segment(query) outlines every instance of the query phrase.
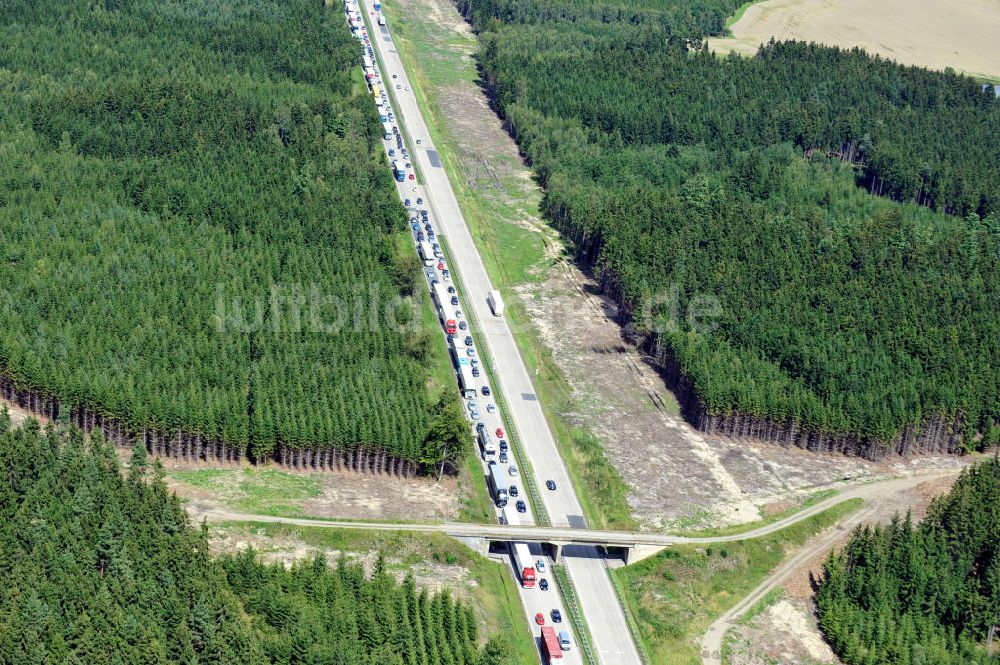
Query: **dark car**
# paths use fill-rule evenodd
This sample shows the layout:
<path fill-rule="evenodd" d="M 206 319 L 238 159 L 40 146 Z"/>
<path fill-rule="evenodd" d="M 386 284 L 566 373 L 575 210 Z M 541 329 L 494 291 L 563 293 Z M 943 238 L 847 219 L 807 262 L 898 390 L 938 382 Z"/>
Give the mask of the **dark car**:
<path fill-rule="evenodd" d="M 467 324 L 464 320 L 459 323 L 459 329 L 465 331 L 463 330 L 467 330 Z"/>
<path fill-rule="evenodd" d="M 508 443 L 506 439 L 501 439 L 500 438 L 499 443 L 500 450 L 508 450 Z"/>
<path fill-rule="evenodd" d="M 556 485 L 555 481 L 551 480 L 547 480 L 545 484 L 546 484 L 547 489 L 551 490 L 555 490 L 556 489 Z"/>
<path fill-rule="evenodd" d="M 451 298 L 451 304 L 456 307 L 459 303 L 459 301 L 457 295 L 453 295 Z"/>
<path fill-rule="evenodd" d="M 510 485 L 508 489 L 508 492 L 511 497 L 517 497 L 519 493 L 518 489 L 516 485 Z"/>
<path fill-rule="evenodd" d="M 425 240 L 425 236 L 423 232 L 422 231 L 418 231 L 416 236 L 418 242 L 422 242 Z"/>
<path fill-rule="evenodd" d="M 405 198 L 407 199 L 404 199 L 404 206 L 406 207 L 410 207 L 411 205 L 411 201 L 409 198 Z"/>
<path fill-rule="evenodd" d="M 416 202 L 417 205 L 422 205 L 423 201 L 422 197 L 417 197 Z"/>
<path fill-rule="evenodd" d="M 456 291 L 455 287 L 450 285 L 450 286 L 447 287 L 447 292 L 450 294 L 454 294 L 457 292 Z"/>
<path fill-rule="evenodd" d="M 480 371 L 478 367 L 473 367 L 471 371 L 472 371 L 472 376 L 478 378 L 480 375 Z"/>
<path fill-rule="evenodd" d="M 484 423 L 480 422 L 476 425 L 477 432 L 482 432 L 485 428 L 485 427 Z"/>
<path fill-rule="evenodd" d="M 539 586 L 542 591 L 547 591 L 549 587 L 549 584 L 547 580 L 548 579 L 542 578 L 539 583 Z"/>
<path fill-rule="evenodd" d="M 553 623 L 562 623 L 562 617 L 560 611 L 557 609 L 553 609 L 551 612 L 551 616 Z"/>
<path fill-rule="evenodd" d="M 524 500 L 518 500 L 516 503 L 516 508 L 519 513 L 525 513 L 527 510 Z"/>
<path fill-rule="evenodd" d="M 491 395 L 491 390 L 489 386 L 485 385 L 481 388 L 482 395 L 487 396 Z"/>
<path fill-rule="evenodd" d="M 470 336 L 466 336 L 464 340 L 465 345 L 468 346 L 472 346 L 474 342 L 472 337 Z M 458 303 L 454 303 L 452 304 L 456 304 Z"/>

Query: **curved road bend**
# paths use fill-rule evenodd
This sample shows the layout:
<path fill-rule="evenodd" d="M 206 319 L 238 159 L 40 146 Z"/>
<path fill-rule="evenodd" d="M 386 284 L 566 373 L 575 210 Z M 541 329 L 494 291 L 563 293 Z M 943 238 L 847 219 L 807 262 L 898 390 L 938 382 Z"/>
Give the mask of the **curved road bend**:
<path fill-rule="evenodd" d="M 701 640 L 701 655 L 703 665 L 722 665 L 721 650 L 726 633 L 749 610 L 769 592 L 779 586 L 794 572 L 811 560 L 829 550 L 851 530 L 863 522 L 880 517 L 888 510 L 893 513 L 899 508 L 898 497 L 922 482 L 958 474 L 959 469 L 945 472 L 931 472 L 858 486 L 852 491 L 833 497 L 837 501 L 853 498 L 862 498 L 865 502 L 864 508 L 850 515 L 809 542 L 776 569 L 755 589 L 711 624 Z M 817 512 L 811 509 L 793 517 L 801 519 Z M 765 528 L 747 534 L 761 535 L 774 530 Z M 830 504 L 829 500 L 816 505 Z M 789 520 L 782 520 L 785 527 Z"/>

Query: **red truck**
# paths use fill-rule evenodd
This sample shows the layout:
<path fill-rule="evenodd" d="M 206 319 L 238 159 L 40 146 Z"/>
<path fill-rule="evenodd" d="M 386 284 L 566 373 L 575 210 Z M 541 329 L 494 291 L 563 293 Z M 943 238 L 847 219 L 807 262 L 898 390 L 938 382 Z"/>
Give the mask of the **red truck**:
<path fill-rule="evenodd" d="M 536 579 L 533 560 L 526 543 L 513 543 L 512 546 L 515 567 L 523 587 L 526 588 L 534 588 Z"/>
<path fill-rule="evenodd" d="M 541 627 L 541 650 L 543 657 L 543 661 L 549 665 L 562 662 L 563 655 L 559 640 L 556 635 L 554 628 L 547 626 Z"/>
<path fill-rule="evenodd" d="M 447 334 L 456 334 L 457 330 L 456 320 L 452 319 L 448 319 L 445 326 Z"/>

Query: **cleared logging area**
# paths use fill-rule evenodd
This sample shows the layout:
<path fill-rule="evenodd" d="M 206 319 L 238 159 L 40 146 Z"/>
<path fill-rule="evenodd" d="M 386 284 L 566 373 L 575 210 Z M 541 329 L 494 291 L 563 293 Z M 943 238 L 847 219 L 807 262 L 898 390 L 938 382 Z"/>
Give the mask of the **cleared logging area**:
<path fill-rule="evenodd" d="M 377 147 L 378 123 L 358 70 L 358 46 L 345 27 L 342 14 L 315 1 L 134 2 L 5 2 L 0 8 L 0 261 L 0 370 L 4 398 L 46 416 L 66 418 L 126 446 L 139 439 L 157 454 L 194 459 L 273 458 L 286 466 L 380 470 L 406 474 L 415 472 L 436 413 L 427 390 L 430 336 L 418 329 L 417 261 L 396 242 L 405 220 Z"/>
<path fill-rule="evenodd" d="M 702 432 L 878 458 L 897 453 L 944 452 L 987 447 L 1000 438 L 997 416 L 997 224 L 1000 219 L 998 134 L 1000 102 L 972 78 L 897 65 L 865 54 L 797 42 L 772 43 L 753 58 L 717 58 L 706 49 L 700 34 L 717 30 L 718 4 L 696 0 L 680 4 L 696 25 L 671 10 L 634 14 L 629 3 L 575 2 L 555 12 L 550 3 L 501 0 L 465 0 L 459 6 L 480 32 L 482 81 L 546 190 L 542 209 L 618 307 L 621 320 L 660 364 L 688 420 Z"/>

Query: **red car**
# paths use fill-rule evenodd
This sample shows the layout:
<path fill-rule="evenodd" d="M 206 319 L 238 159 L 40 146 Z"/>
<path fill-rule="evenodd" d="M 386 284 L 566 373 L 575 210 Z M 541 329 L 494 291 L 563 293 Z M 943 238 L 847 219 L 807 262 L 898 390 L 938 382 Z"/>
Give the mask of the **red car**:
<path fill-rule="evenodd" d="M 504 437 L 504 432 L 501 426 L 496 429 L 496 435 L 499 439 Z"/>
<path fill-rule="evenodd" d="M 535 620 L 538 625 L 544 625 L 545 623 L 545 618 L 543 613 L 540 612 L 535 615 Z"/>
<path fill-rule="evenodd" d="M 443 270 L 445 269 L 445 265 L 443 262 L 439 262 L 438 267 L 437 265 L 438 270 Z"/>
<path fill-rule="evenodd" d="M 415 177 L 413 173 L 410 173 L 408 177 L 409 180 L 415 180 Z"/>

